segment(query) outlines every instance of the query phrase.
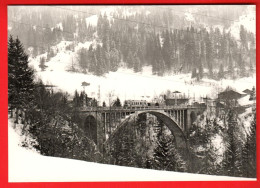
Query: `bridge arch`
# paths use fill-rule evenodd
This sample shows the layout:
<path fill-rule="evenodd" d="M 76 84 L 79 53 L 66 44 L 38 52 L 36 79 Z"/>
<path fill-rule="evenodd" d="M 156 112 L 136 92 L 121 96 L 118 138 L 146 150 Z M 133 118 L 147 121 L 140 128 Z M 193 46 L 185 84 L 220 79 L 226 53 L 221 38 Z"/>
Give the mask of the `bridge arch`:
<path fill-rule="evenodd" d="M 188 149 L 187 140 L 185 135 L 183 131 L 176 121 L 172 118 L 166 113 L 161 111 L 147 111 L 145 112 L 139 112 L 138 115 L 142 114 L 147 113 L 151 114 L 155 116 L 160 120 L 168 127 L 175 139 L 176 144 L 177 148 L 181 151 L 183 151 L 186 153 Z"/>
<path fill-rule="evenodd" d="M 96 118 L 92 115 L 89 115 L 85 117 L 84 122 L 83 129 L 85 132 L 87 137 L 94 141 L 97 145 L 97 131 L 98 127 L 97 126 L 97 122 Z"/>
<path fill-rule="evenodd" d="M 106 142 L 104 143 L 106 148 L 106 144 L 109 144 L 110 140 L 111 139 L 115 136 L 118 130 L 128 124 L 125 122 L 127 122 L 132 118 L 136 118 L 140 115 L 143 114 L 147 114 L 147 113 L 151 114 L 155 116 L 160 120 L 168 127 L 175 139 L 176 146 L 178 150 L 182 156 L 186 161 L 188 161 L 189 153 L 187 140 L 185 135 L 183 131 L 176 121 L 166 113 L 165 112 L 160 110 L 156 111 L 157 110 L 154 110 L 150 111 L 139 111 L 130 115 L 129 117 L 124 120 L 112 134 Z"/>

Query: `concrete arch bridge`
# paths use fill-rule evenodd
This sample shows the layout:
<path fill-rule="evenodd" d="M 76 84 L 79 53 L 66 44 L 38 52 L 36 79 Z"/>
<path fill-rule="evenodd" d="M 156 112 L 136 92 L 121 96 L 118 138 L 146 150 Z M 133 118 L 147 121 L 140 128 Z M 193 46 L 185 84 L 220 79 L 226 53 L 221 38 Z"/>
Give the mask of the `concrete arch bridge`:
<path fill-rule="evenodd" d="M 81 110 L 80 112 L 81 126 L 83 130 L 85 130 L 87 136 L 93 140 L 97 145 L 97 146 L 102 153 L 104 149 L 104 143 L 108 143 L 108 141 L 121 126 L 130 118 L 137 117 L 142 114 L 152 114 L 164 123 L 169 129 L 173 135 L 175 139 L 176 145 L 178 149 L 184 151 L 185 154 L 188 149 L 186 137 L 189 129 L 199 113 L 200 114 L 207 109 L 202 107 L 189 106 L 185 106 L 170 106 L 154 107 L 132 108 L 112 108 L 107 107 L 87 108 Z"/>

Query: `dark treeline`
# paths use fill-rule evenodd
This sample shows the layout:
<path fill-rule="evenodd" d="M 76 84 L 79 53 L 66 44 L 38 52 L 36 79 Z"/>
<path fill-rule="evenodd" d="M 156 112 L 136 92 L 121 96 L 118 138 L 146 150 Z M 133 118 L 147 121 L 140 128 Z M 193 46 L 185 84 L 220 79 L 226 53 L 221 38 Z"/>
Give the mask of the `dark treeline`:
<path fill-rule="evenodd" d="M 193 15 L 198 23 L 196 26 L 190 26 L 190 23 L 184 18 L 184 14 L 178 14 L 168 9 L 159 9 L 156 7 L 149 7 L 145 10 L 152 12 L 148 14 L 142 9 L 131 15 L 124 15 L 125 9 L 117 9 L 112 15 L 101 14 L 93 10 L 98 16 L 97 28 L 87 24 L 85 20 L 89 15 L 78 12 L 77 16 L 73 15 L 70 11 L 55 9 L 57 15 L 48 16 L 47 11 L 44 11 L 40 19 L 39 15 L 34 17 L 24 14 L 20 20 L 22 22 L 31 23 L 31 25 L 27 25 L 9 22 L 12 28 L 9 32 L 14 35 L 18 35 L 27 47 L 31 45 L 34 49 L 32 53 L 35 55 L 48 51 L 48 59 L 57 53 L 52 51 L 51 46 L 63 40 L 79 42 L 89 41 L 95 39 L 98 43 L 90 46 L 89 49 L 82 48 L 78 53 L 78 62 L 81 69 L 72 71 L 90 72 L 96 75 L 102 75 L 110 71 L 116 71 L 120 66 L 124 66 L 134 69 L 135 72 L 140 72 L 143 66 L 150 65 L 154 74 L 163 76 L 166 73 L 192 73 L 192 77 L 199 79 L 205 76 L 212 78 L 219 79 L 230 77 L 234 78 L 246 76 L 255 69 L 255 38 L 253 34 L 246 31 L 245 27 L 241 26 L 239 40 L 235 39 L 226 29 L 232 24 L 222 20 L 214 21 L 207 17 L 214 23 L 222 25 L 224 29 L 222 30 L 212 27 L 206 29 L 201 22 L 205 23 L 205 17 Z M 219 11 L 218 15 L 227 17 L 227 11 Z M 229 17 L 234 19 L 238 17 L 237 12 L 233 12 L 233 15 Z M 205 13 L 210 14 L 205 9 L 201 8 Z M 42 26 L 37 28 L 34 24 Z M 35 20 L 39 20 L 38 24 Z M 74 50 L 73 45 L 71 50 Z M 64 11 L 69 12 L 65 14 Z"/>
<path fill-rule="evenodd" d="M 240 29 L 240 41 L 235 40 L 229 32 L 221 31 L 217 28 L 211 28 L 209 32 L 204 28 L 196 28 L 191 26 L 184 29 L 171 29 L 159 28 L 155 26 L 148 26 L 136 23 L 131 23 L 119 20 L 109 21 L 105 15 L 99 17 L 97 28 L 97 32 L 102 45 L 97 45 L 95 49 L 91 45 L 89 49 L 82 49 L 79 53 L 79 63 L 84 72 L 87 70 L 96 74 L 101 75 L 110 71 L 116 71 L 122 65 L 121 62 L 129 68 L 133 68 L 135 72 L 140 72 L 143 66 L 148 65 L 152 66 L 153 73 L 161 76 L 166 73 L 178 73 L 180 72 L 189 73 L 193 72 L 192 77 L 196 77 L 199 79 L 206 75 L 211 78 L 220 79 L 227 77 L 240 77 L 247 76 L 255 67 L 255 39 L 253 34 L 247 32 L 242 25 Z M 133 16 L 133 20 L 141 22 L 149 20 L 149 19 L 140 15 Z"/>
<path fill-rule="evenodd" d="M 78 108 L 81 107 L 97 107 L 98 105 L 98 101 L 94 98 L 89 98 L 87 94 L 83 91 L 80 92 L 80 93 L 76 90 L 73 97 L 73 102 L 74 106 Z"/>

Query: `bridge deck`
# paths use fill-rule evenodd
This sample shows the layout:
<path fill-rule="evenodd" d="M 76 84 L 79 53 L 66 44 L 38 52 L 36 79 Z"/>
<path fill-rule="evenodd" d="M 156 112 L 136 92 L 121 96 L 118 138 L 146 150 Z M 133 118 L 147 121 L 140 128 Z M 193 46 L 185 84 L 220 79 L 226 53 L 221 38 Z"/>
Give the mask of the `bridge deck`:
<path fill-rule="evenodd" d="M 84 107 L 80 108 L 80 111 L 83 112 L 109 112 L 113 111 L 122 112 L 127 112 L 142 111 L 159 110 L 180 110 L 193 109 L 198 108 L 197 106 L 185 105 L 180 105 L 176 106 L 161 106 L 143 107 Z"/>

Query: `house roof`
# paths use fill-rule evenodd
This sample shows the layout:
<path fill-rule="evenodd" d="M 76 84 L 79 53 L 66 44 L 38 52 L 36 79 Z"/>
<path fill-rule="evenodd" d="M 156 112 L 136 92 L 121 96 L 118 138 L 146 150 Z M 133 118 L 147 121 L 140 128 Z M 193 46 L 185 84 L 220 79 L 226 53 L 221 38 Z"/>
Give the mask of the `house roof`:
<path fill-rule="evenodd" d="M 89 83 L 88 83 L 84 81 L 84 83 L 83 81 L 81 86 L 89 86 L 91 84 Z"/>
<path fill-rule="evenodd" d="M 243 92 L 247 94 L 251 94 L 252 91 L 248 89 L 245 89 Z"/>
<path fill-rule="evenodd" d="M 243 95 L 240 93 L 233 90 L 227 90 L 225 91 L 224 91 L 218 94 L 218 98 L 221 99 L 228 99 L 226 100 L 231 99 L 238 99 L 242 97 Z"/>

